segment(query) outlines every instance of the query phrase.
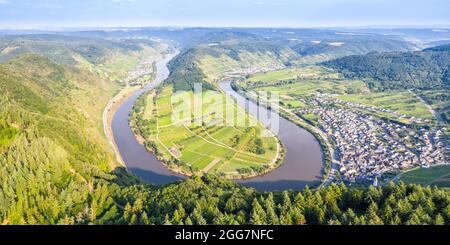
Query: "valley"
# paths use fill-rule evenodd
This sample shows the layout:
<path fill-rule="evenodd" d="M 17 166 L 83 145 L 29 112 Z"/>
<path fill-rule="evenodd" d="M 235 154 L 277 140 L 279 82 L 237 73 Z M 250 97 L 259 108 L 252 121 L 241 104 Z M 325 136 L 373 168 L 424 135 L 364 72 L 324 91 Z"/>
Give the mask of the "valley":
<path fill-rule="evenodd" d="M 143 224 L 147 225 L 264 224 L 449 224 L 448 157 L 448 50 L 446 46 L 422 49 L 402 36 L 358 30 L 234 28 L 127 28 L 110 30 L 54 32 L 47 34 L 6 34 L 0 36 L 0 103 L 0 224 Z"/>

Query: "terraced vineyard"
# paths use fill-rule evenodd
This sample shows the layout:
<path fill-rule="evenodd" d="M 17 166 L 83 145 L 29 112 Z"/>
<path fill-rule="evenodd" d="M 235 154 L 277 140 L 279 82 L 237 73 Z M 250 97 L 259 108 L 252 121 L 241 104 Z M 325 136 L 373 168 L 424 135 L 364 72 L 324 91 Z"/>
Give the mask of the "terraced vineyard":
<path fill-rule="evenodd" d="M 136 105 L 131 121 L 135 123 L 135 132 L 143 136 L 147 146 L 172 170 L 189 175 L 194 173 L 201 174 L 209 172 L 217 172 L 229 178 L 240 178 L 258 175 L 266 172 L 276 167 L 282 161 L 278 161 L 281 155 L 277 153 L 281 148 L 275 136 L 259 124 L 255 118 L 251 117 L 242 109 L 226 100 L 224 95 L 215 91 L 208 91 L 203 93 L 200 102 L 196 100 L 193 91 L 174 94 L 172 86 L 167 85 L 159 90 L 150 92 L 141 97 Z M 196 112 L 194 108 L 202 108 Z"/>

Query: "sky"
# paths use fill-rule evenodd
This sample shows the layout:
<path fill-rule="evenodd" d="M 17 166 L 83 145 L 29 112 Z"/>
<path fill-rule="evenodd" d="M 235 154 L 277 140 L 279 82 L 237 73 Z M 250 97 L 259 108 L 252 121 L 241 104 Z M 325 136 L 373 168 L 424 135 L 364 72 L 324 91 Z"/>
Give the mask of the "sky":
<path fill-rule="evenodd" d="M 392 26 L 435 25 L 450 25 L 450 0 L 297 0 L 0 0 L 0 28 L 12 29 L 17 28 L 50 28 L 73 27 L 132 27 L 155 26 L 251 27 L 323 27 L 388 25 Z"/>

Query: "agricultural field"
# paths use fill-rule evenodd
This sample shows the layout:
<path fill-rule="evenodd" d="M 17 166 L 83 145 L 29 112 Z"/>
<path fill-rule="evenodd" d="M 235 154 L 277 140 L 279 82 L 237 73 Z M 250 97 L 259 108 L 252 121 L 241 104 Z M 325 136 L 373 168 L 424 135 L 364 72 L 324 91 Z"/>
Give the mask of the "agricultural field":
<path fill-rule="evenodd" d="M 338 79 L 339 75 L 331 72 L 321 67 L 317 66 L 306 66 L 308 67 L 296 68 L 289 68 L 272 71 L 266 72 L 262 72 L 254 74 L 248 77 L 247 81 L 250 85 L 254 83 L 275 83 L 280 81 L 289 80 L 300 78 L 305 78 L 303 79 L 310 78 L 310 79 L 317 78 Z"/>
<path fill-rule="evenodd" d="M 172 86 L 166 86 L 156 92 L 148 92 L 141 100 L 145 108 L 134 110 L 144 116 L 136 124 L 148 144 L 153 146 L 161 159 L 173 170 L 185 173 L 200 173 L 217 172 L 231 178 L 238 178 L 262 173 L 276 166 L 280 147 L 277 139 L 258 123 L 255 118 L 249 116 L 244 110 L 235 105 L 226 105 L 224 95 L 217 92 L 209 91 L 202 93 L 201 100 L 194 100 L 194 92 L 185 92 L 174 95 Z M 202 108 L 198 112 L 195 108 Z"/>
<path fill-rule="evenodd" d="M 239 60 L 234 59 L 226 55 L 222 55 L 217 57 L 210 55 L 204 55 L 199 58 L 199 66 L 203 73 L 206 74 L 206 79 L 208 82 L 212 82 L 232 73 L 252 73 L 256 71 L 263 70 L 269 70 L 278 69 L 284 67 L 282 60 L 273 53 L 269 53 L 241 51 L 238 55 L 239 55 Z M 291 54 L 287 52 L 284 54 L 286 61 Z"/>
<path fill-rule="evenodd" d="M 375 92 L 367 94 L 358 94 L 344 95 L 340 96 L 340 99 L 368 106 L 373 106 L 379 108 L 390 110 L 394 111 L 400 114 L 404 114 L 409 116 L 421 118 L 426 119 L 433 119 L 433 116 L 428 107 L 415 95 L 408 91 L 404 91 L 400 92 Z"/>
<path fill-rule="evenodd" d="M 426 169 L 423 168 L 411 171 L 406 173 L 401 176 L 400 180 L 406 183 L 414 183 L 423 185 L 427 185 L 445 187 L 450 187 L 450 166 L 446 165 L 447 166 L 439 166 Z"/>
<path fill-rule="evenodd" d="M 299 67 L 283 69 L 274 71 L 257 73 L 248 77 L 239 85 L 249 90 L 271 92 L 275 91 L 279 92 L 281 100 L 281 104 L 290 108 L 303 108 L 307 106 L 304 99 L 316 93 L 337 94 L 338 98 L 344 101 L 356 103 L 364 106 L 387 110 L 397 113 L 399 115 L 404 115 L 428 120 L 432 120 L 434 117 L 427 105 L 414 93 L 407 91 L 371 92 L 363 81 L 357 80 L 344 79 L 340 74 L 326 68 L 319 66 L 308 66 L 304 67 Z M 391 117 L 389 113 L 376 112 L 378 116 L 396 119 Z M 405 123 L 409 120 L 404 119 Z"/>
<path fill-rule="evenodd" d="M 239 83 L 240 86 L 250 90 L 269 92 L 278 91 L 281 100 L 280 103 L 289 108 L 302 108 L 308 106 L 304 99 L 316 93 L 344 94 L 353 93 L 363 93 L 368 91 L 367 87 L 362 81 L 341 79 L 339 75 L 325 68 L 317 66 L 308 66 L 299 68 L 290 68 L 267 72 L 257 73 L 248 77 Z"/>

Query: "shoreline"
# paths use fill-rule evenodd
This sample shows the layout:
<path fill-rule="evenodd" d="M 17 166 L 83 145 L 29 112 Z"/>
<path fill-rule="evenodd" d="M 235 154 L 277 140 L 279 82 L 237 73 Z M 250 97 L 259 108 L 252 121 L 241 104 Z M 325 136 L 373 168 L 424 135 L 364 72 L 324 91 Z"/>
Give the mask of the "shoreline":
<path fill-rule="evenodd" d="M 239 174 L 235 175 L 228 176 L 222 173 L 214 173 L 228 180 L 234 181 L 247 180 L 258 177 L 261 177 L 266 175 L 282 166 L 285 157 L 286 149 L 285 147 L 278 137 L 277 137 L 271 132 L 272 135 L 276 138 L 277 142 L 277 154 L 276 158 L 272 159 L 272 163 L 268 163 L 272 166 L 263 172 L 250 175 L 243 176 L 239 176 Z M 190 172 L 186 172 L 179 167 L 175 168 L 169 165 L 169 160 L 162 158 L 154 153 L 154 149 L 152 149 L 146 146 L 146 140 L 141 136 L 143 135 L 138 134 L 135 126 L 137 122 L 129 120 L 129 124 L 132 130 L 136 140 L 143 146 L 144 146 L 147 151 L 152 154 L 163 164 L 165 168 L 174 173 L 182 175 L 186 177 L 191 177 L 197 175 L 204 176 L 202 175 L 208 174 L 200 170 L 194 173 Z M 147 93 L 155 89 L 155 88 L 141 95 L 148 95 Z"/>
<path fill-rule="evenodd" d="M 104 133 L 106 137 L 113 149 L 115 154 L 116 160 L 119 165 L 115 164 L 116 165 L 113 169 L 120 167 L 127 167 L 122 157 L 115 141 L 113 132 L 112 127 L 112 121 L 118 109 L 135 91 L 139 89 L 139 87 L 135 87 L 127 85 L 120 90 L 118 94 L 113 97 L 108 103 L 104 110 L 103 115 L 103 123 Z"/>
<path fill-rule="evenodd" d="M 138 90 L 144 88 L 146 84 L 139 86 L 140 85 L 132 86 L 126 81 L 126 84 L 115 96 L 110 99 L 103 112 L 103 128 L 105 136 L 109 142 L 109 143 L 113 149 L 115 154 L 116 160 L 118 164 L 114 164 L 113 170 L 118 167 L 124 167 L 128 169 L 124 161 L 116 143 L 112 127 L 112 122 L 117 111 L 123 104 L 126 101 Z M 164 59 L 167 58 L 163 55 L 164 56 L 160 59 Z M 153 71 L 155 75 L 157 71 Z M 127 78 L 123 79 L 127 81 Z"/>
<path fill-rule="evenodd" d="M 322 152 L 323 162 L 322 172 L 323 172 L 319 187 L 323 187 L 327 186 L 332 179 L 331 175 L 335 166 L 335 161 L 337 161 L 334 157 L 336 153 L 329 141 L 322 132 L 318 129 L 310 125 L 302 119 L 297 116 L 291 112 L 279 105 L 276 110 L 278 114 L 287 120 L 293 123 L 307 131 L 312 134 L 317 141 L 321 147 Z M 255 98 L 251 96 L 251 94 L 246 93 L 242 87 L 236 82 L 240 79 L 234 80 L 231 84 L 232 89 L 237 93 L 246 98 L 254 102 L 255 102 Z"/>

